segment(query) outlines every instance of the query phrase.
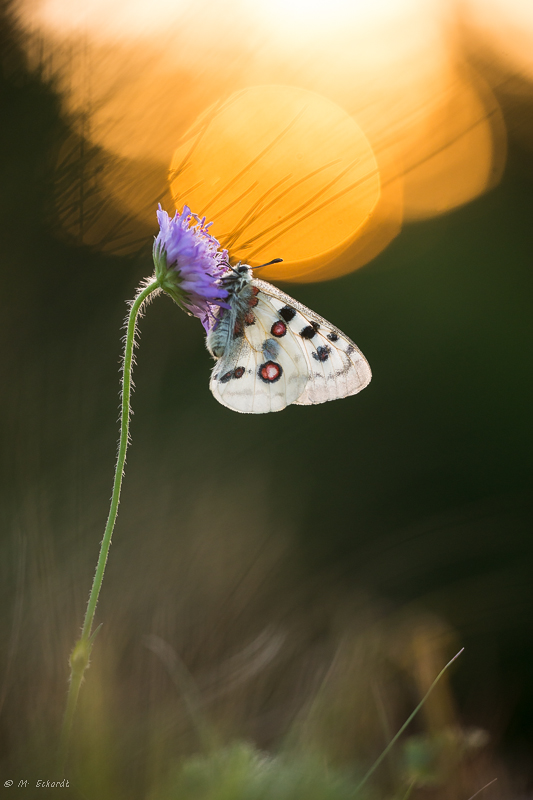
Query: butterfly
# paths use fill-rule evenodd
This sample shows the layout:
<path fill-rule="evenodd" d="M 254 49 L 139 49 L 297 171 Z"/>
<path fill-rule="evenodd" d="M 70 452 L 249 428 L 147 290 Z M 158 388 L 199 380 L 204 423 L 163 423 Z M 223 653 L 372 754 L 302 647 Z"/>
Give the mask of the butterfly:
<path fill-rule="evenodd" d="M 371 379 L 370 366 L 358 347 L 336 327 L 271 284 L 253 277 L 252 268 L 240 262 L 221 278 L 221 285 L 228 292 L 227 308 L 220 307 L 215 314 L 216 319 L 206 338 L 207 348 L 217 362 L 212 371 L 209 389 L 221 404 L 240 413 L 266 413 L 281 410 L 291 404 L 310 405 L 354 395 L 366 387 Z"/>

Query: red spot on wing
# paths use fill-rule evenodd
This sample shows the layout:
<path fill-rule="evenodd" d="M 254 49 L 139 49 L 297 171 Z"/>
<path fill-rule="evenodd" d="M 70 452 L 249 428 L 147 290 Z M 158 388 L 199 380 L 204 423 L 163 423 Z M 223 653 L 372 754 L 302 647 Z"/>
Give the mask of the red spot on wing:
<path fill-rule="evenodd" d="M 285 335 L 287 331 L 287 328 L 284 322 L 278 321 L 272 325 L 271 330 L 272 335 L 277 337 L 281 337 Z"/>
<path fill-rule="evenodd" d="M 269 382 L 274 382 L 279 379 L 282 373 L 282 369 L 280 365 L 272 361 L 268 361 L 262 365 L 259 369 L 260 376 L 264 381 Z"/>

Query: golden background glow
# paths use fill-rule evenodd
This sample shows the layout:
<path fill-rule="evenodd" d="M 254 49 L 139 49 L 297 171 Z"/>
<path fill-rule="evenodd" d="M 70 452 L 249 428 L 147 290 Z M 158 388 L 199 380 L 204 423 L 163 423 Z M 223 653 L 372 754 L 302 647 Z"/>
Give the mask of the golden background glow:
<path fill-rule="evenodd" d="M 367 265 L 342 280 L 286 288 L 289 293 L 353 337 L 370 361 L 376 379 L 353 400 L 259 416 L 233 414 L 214 400 L 207 386 L 212 363 L 200 327 L 164 296 L 148 308 L 140 327 L 130 448 L 116 533 L 98 612 L 97 636 L 74 730 L 69 797 L 105 800 L 216 800 L 254 796 L 300 800 L 363 796 L 353 787 L 401 728 L 448 659 L 464 645 L 467 649 L 375 771 L 366 797 L 400 800 L 523 800 L 533 785 L 531 713 L 533 653 L 531 496 L 531 319 L 533 176 L 532 0 L 356 0 L 301 3 L 277 0 L 126 0 L 10 0 L 3 6 L 1 90 L 3 167 L 0 188 L 5 307 L 2 314 L 2 588 L 1 753 L 6 780 L 53 779 L 68 677 L 68 658 L 83 616 L 107 508 L 117 432 L 116 413 L 124 302 L 149 272 L 158 201 L 171 213 L 185 201 L 214 220 L 213 232 L 231 244 L 232 257 L 286 258 L 264 277 L 320 282 Z M 254 761 L 236 758 L 234 771 L 218 771 L 239 743 L 253 744 Z M 501 187 L 482 197 L 502 176 L 508 131 L 510 158 Z M 249 783 L 256 765 L 268 784 Z M 11 17 L 23 12 L 28 35 Z"/>
<path fill-rule="evenodd" d="M 147 0 L 113 4 L 45 0 L 24 5 L 22 14 L 31 32 L 29 49 L 47 54 L 48 67 L 62 88 L 65 105 L 80 122 L 81 133 L 109 158 L 99 180 L 116 206 L 137 217 L 142 232 L 155 232 L 154 207 L 159 200 L 172 212 L 172 198 L 215 221 L 215 233 L 230 245 L 232 259 L 248 258 L 254 263 L 280 255 L 285 266 L 269 269 L 268 276 L 282 280 L 323 280 L 360 267 L 383 249 L 406 222 L 443 214 L 473 199 L 499 182 L 505 162 L 507 136 L 493 91 L 461 54 L 461 35 L 498 39 L 520 26 L 522 44 L 533 41 L 529 12 L 515 0 L 508 9 L 495 0 L 487 4 L 472 0 L 456 12 L 442 0 L 380 0 L 376 2 L 258 2 L 235 0 L 226 4 L 181 2 L 158 5 L 156 15 Z M 92 244 L 111 241 L 105 227 L 113 226 L 113 215 L 97 215 L 93 227 L 82 235 Z M 196 147 L 187 155 L 192 130 L 199 131 L 213 108 L 219 109 Z M 249 161 L 290 126 L 265 158 L 238 177 Z M 298 97 L 314 98 L 301 118 Z M 317 192 L 326 191 L 324 208 L 317 212 Z M 186 170 L 176 173 L 180 160 L 186 157 Z M 277 238 L 258 234 L 269 228 Z M 225 182 L 223 198 L 216 196 Z M 237 239 L 230 233 L 240 225 Z"/>
<path fill-rule="evenodd" d="M 176 208 L 188 203 L 199 214 L 215 220 L 213 232 L 234 259 L 256 265 L 269 260 L 274 252 L 283 254 L 284 263 L 265 268 L 265 275 L 272 277 L 296 278 L 346 249 L 368 221 L 380 197 L 379 169 L 370 144 L 353 119 L 337 105 L 314 93 L 287 86 L 263 86 L 245 90 L 232 96 L 223 104 L 208 111 L 184 139 L 174 154 L 171 171 L 171 188 Z"/>

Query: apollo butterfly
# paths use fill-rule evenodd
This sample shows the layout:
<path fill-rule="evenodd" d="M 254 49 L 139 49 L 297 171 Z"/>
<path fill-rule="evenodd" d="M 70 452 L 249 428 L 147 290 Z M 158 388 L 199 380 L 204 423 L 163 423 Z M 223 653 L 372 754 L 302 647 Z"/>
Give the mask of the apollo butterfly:
<path fill-rule="evenodd" d="M 217 362 L 212 372 L 210 387 L 215 398 L 226 407 L 242 413 L 264 413 L 283 410 L 289 404 L 310 405 L 354 395 L 366 387 L 372 378 L 368 362 L 354 343 L 333 325 L 271 284 L 253 277 L 252 269 L 243 263 L 229 269 L 219 282 L 228 293 L 227 308 L 219 308 L 206 340 L 207 348 Z"/>

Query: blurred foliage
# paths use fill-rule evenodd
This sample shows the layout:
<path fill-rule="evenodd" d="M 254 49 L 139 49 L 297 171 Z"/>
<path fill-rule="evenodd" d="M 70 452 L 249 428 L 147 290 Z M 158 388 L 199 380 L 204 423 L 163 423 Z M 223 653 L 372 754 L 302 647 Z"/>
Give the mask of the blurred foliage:
<path fill-rule="evenodd" d="M 104 623 L 83 692 L 70 769 L 73 797 L 173 799 L 198 775 L 198 798 L 239 797 L 349 797 L 351 781 L 342 770 L 364 771 L 383 750 L 459 643 L 467 646 L 459 664 L 375 779 L 381 797 L 465 798 L 498 776 L 486 800 L 525 793 L 530 785 L 533 706 L 532 540 L 530 536 L 532 287 L 532 158 L 524 143 L 525 121 L 516 137 L 510 124 L 510 163 L 501 187 L 452 214 L 410 227 L 367 268 L 336 282 L 298 288 L 297 297 L 353 336 L 370 360 L 375 380 L 359 398 L 252 419 L 219 407 L 208 391 L 209 360 L 199 327 L 163 298 L 142 319 L 130 453 L 119 520 L 98 616 Z M 117 433 L 119 337 L 127 300 L 150 269 L 150 242 L 127 254 L 101 251 L 59 234 L 57 196 L 66 142 L 80 141 L 79 121 L 65 115 L 53 83 L 26 67 L 17 27 L 6 12 L 2 24 L 0 233 L 2 278 L 0 415 L 2 450 L 0 487 L 2 647 L 0 739 L 2 774 L 16 778 L 50 778 L 66 689 L 68 655 L 82 617 L 107 511 Z M 195 706 L 225 746 L 212 759 L 204 753 L 189 711 L 192 685 Z M 489 742 L 479 747 L 453 746 L 453 768 L 441 773 L 448 740 L 463 742 L 472 728 L 488 732 Z M 531 119 L 531 96 L 501 103 L 509 120 Z"/>
<path fill-rule="evenodd" d="M 170 779 L 169 787 L 153 795 L 153 800 L 229 800 L 298 800 L 304 796 L 308 800 L 350 800 L 356 796 L 354 782 L 347 777 L 326 768 L 313 758 L 275 757 L 257 751 L 247 744 L 235 744 L 230 748 L 208 756 L 191 758 L 177 769 L 175 777 Z"/>

